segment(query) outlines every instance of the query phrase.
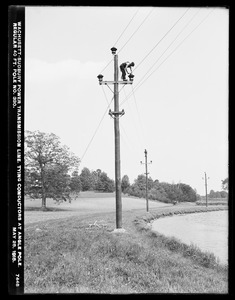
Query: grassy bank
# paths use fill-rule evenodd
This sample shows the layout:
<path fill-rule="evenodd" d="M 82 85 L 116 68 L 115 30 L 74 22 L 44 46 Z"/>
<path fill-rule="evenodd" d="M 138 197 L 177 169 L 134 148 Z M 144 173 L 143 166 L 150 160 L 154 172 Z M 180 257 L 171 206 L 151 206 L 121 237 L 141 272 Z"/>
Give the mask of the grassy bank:
<path fill-rule="evenodd" d="M 137 211 L 123 213 L 123 227 L 127 232 L 120 234 L 112 232 L 115 227 L 115 214 L 111 213 L 90 215 L 89 217 L 71 217 L 66 219 L 41 222 L 27 225 L 25 229 L 25 293 L 31 293 L 169 293 L 227 293 L 227 269 L 213 263 L 213 257 L 206 255 L 207 259 L 199 259 L 203 254 L 197 249 L 188 249 L 157 234 L 152 232 L 147 224 L 151 219 L 172 213 L 203 211 L 204 207 L 196 207 L 182 208 L 172 207 L 159 209 L 151 214 L 145 214 Z"/>

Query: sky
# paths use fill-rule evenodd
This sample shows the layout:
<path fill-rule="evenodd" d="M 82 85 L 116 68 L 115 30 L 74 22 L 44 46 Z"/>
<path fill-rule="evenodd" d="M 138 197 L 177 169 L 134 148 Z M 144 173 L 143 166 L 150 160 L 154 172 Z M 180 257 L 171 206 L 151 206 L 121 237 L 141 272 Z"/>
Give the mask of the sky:
<path fill-rule="evenodd" d="M 69 147 L 71 151 L 81 159 L 79 171 L 86 167 L 91 170 L 102 169 L 111 179 L 115 178 L 114 149 L 114 121 L 108 114 L 108 105 L 113 98 L 112 86 L 99 85 L 97 75 L 101 73 L 105 80 L 113 81 L 114 71 L 113 55 L 110 50 L 114 45 L 117 49 L 119 66 L 124 61 L 135 62 L 133 73 L 135 77 L 132 85 L 119 86 L 119 96 L 120 110 L 124 109 L 125 115 L 120 118 L 121 146 L 121 176 L 128 175 L 131 183 L 141 174 L 145 173 L 144 160 L 144 149 L 148 151 L 148 162 L 153 161 L 148 166 L 149 176 L 162 182 L 190 184 L 201 195 L 205 195 L 204 172 L 208 175 L 208 192 L 212 189 L 216 191 L 221 190 L 221 181 L 228 176 L 228 31 L 229 9 L 218 7 L 106 7 L 26 6 L 25 61 L 25 130 L 53 133 L 61 138 L 61 142 Z M 113 111 L 113 100 L 110 107 Z"/>

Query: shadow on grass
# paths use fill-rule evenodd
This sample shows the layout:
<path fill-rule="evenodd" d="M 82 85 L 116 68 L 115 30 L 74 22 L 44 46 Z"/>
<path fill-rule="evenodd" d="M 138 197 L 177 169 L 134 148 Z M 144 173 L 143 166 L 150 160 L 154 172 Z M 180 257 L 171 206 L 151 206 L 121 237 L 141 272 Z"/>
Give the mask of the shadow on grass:
<path fill-rule="evenodd" d="M 48 207 L 44 208 L 40 207 L 25 207 L 25 209 L 23 210 L 28 211 L 37 211 L 52 212 L 67 211 L 69 210 L 67 209 L 65 209 L 53 207 Z"/>

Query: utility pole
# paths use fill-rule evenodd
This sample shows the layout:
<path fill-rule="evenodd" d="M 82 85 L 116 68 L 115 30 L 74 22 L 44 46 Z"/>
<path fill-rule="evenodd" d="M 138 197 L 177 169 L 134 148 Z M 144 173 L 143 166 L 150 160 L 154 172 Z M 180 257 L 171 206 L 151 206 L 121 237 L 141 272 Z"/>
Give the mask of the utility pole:
<path fill-rule="evenodd" d="M 146 148 L 144 152 L 145 154 L 145 163 L 141 162 L 143 161 L 139 162 L 142 164 L 145 164 L 145 168 L 146 172 L 145 171 L 146 179 L 146 211 L 149 212 L 149 208 L 148 197 L 148 173 L 149 175 L 147 165 L 152 163 L 152 162 L 151 160 L 149 164 L 147 161 L 147 152 Z"/>
<path fill-rule="evenodd" d="M 207 192 L 207 179 L 208 181 L 209 177 L 208 178 L 206 172 L 204 172 L 205 176 L 205 178 L 202 178 L 204 180 L 205 179 L 205 188 L 206 202 L 206 208 L 208 205 Z"/>
<path fill-rule="evenodd" d="M 100 74 L 97 76 L 99 80 L 99 84 L 110 85 L 114 85 L 114 92 L 113 90 L 114 98 L 114 111 L 109 110 L 109 114 L 114 120 L 114 124 L 115 146 L 115 182 L 116 204 L 116 229 L 122 229 L 122 210 L 121 187 L 121 181 L 120 158 L 120 137 L 119 122 L 119 118 L 125 114 L 124 110 L 119 111 L 119 84 L 132 84 L 133 82 L 134 75 L 130 74 L 129 77 L 129 81 L 118 81 L 118 56 L 116 53 L 117 49 L 114 47 L 112 47 L 111 50 L 114 57 L 114 81 L 103 81 L 104 76 Z"/>

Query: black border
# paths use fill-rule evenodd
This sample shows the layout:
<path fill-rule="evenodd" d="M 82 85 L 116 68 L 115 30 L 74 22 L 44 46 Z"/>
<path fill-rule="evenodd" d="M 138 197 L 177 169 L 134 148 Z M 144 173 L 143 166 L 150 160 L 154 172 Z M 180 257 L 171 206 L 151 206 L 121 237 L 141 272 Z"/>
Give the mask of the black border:
<path fill-rule="evenodd" d="M 8 9 L 8 293 L 12 295 L 24 294 L 24 106 L 25 84 L 24 76 L 25 72 L 25 8 L 22 6 L 10 6 Z M 20 78 L 13 78 L 14 69 L 16 69 Z M 13 24 L 17 23 L 21 21 L 21 26 L 14 26 L 15 30 L 13 33 Z M 13 228 L 15 228 L 16 236 L 13 238 Z M 15 85 L 17 87 L 18 97 L 14 87 Z M 12 257 L 16 257 L 16 261 L 13 261 Z M 13 65 L 13 62 L 17 62 L 17 65 Z M 18 174 L 17 178 L 17 170 L 21 170 Z M 16 279 L 20 280 L 16 284 Z M 12 100 L 16 98 L 16 102 Z M 18 154 L 18 161 L 17 158 L 17 152 Z M 19 71 L 21 68 L 21 74 Z M 21 38 L 21 43 L 19 42 Z"/>
<path fill-rule="evenodd" d="M 11 261 L 12 242 L 11 229 L 17 222 L 17 218 L 16 187 L 17 183 L 16 172 L 17 168 L 16 157 L 16 110 L 12 109 L 12 33 L 12 22 L 22 20 L 22 96 L 22 122 L 21 126 L 22 136 L 22 140 L 21 153 L 24 154 L 24 145 L 23 141 L 24 133 L 24 87 L 25 37 L 25 6 L 112 6 L 138 6 L 173 7 L 188 6 L 195 7 L 200 6 L 225 7 L 229 9 L 229 37 L 231 36 L 232 28 L 232 17 L 233 7 L 230 1 L 192 1 L 188 2 L 184 1 L 154 1 L 122 1 L 90 1 L 66 1 L 66 4 L 61 1 L 49 1 L 49 3 L 45 1 L 30 1 L 26 0 L 22 5 L 8 5 L 8 114 L 7 118 L 8 142 L 8 179 L 8 229 L 8 293 L 13 294 L 24 294 L 24 264 L 19 270 Z M 233 132 L 231 124 L 234 118 L 233 107 L 230 98 L 232 84 L 229 84 L 229 120 L 228 124 L 229 132 L 229 215 L 229 248 L 230 252 L 229 259 L 229 295 L 234 295 L 233 275 L 234 267 L 233 249 L 234 251 L 233 229 L 234 189 L 233 185 L 234 177 L 233 173 L 234 167 L 234 162 L 233 155 L 234 151 L 233 140 Z M 15 273 L 19 271 L 21 275 L 21 285 L 17 289 L 15 286 Z M 229 70 L 230 72 L 231 61 L 232 43 L 229 44 Z M 24 227 L 22 229 L 22 255 L 24 258 Z M 22 207 L 24 207 L 24 188 L 22 183 L 21 195 L 22 193 Z M 24 161 L 22 155 L 22 161 L 21 165 L 22 171 L 22 181 L 24 177 Z M 22 226 L 24 226 L 24 214 L 22 212 Z M 21 1 L 15 1 L 14 4 L 16 4 Z M 229 76 L 229 83 L 232 77 Z"/>

